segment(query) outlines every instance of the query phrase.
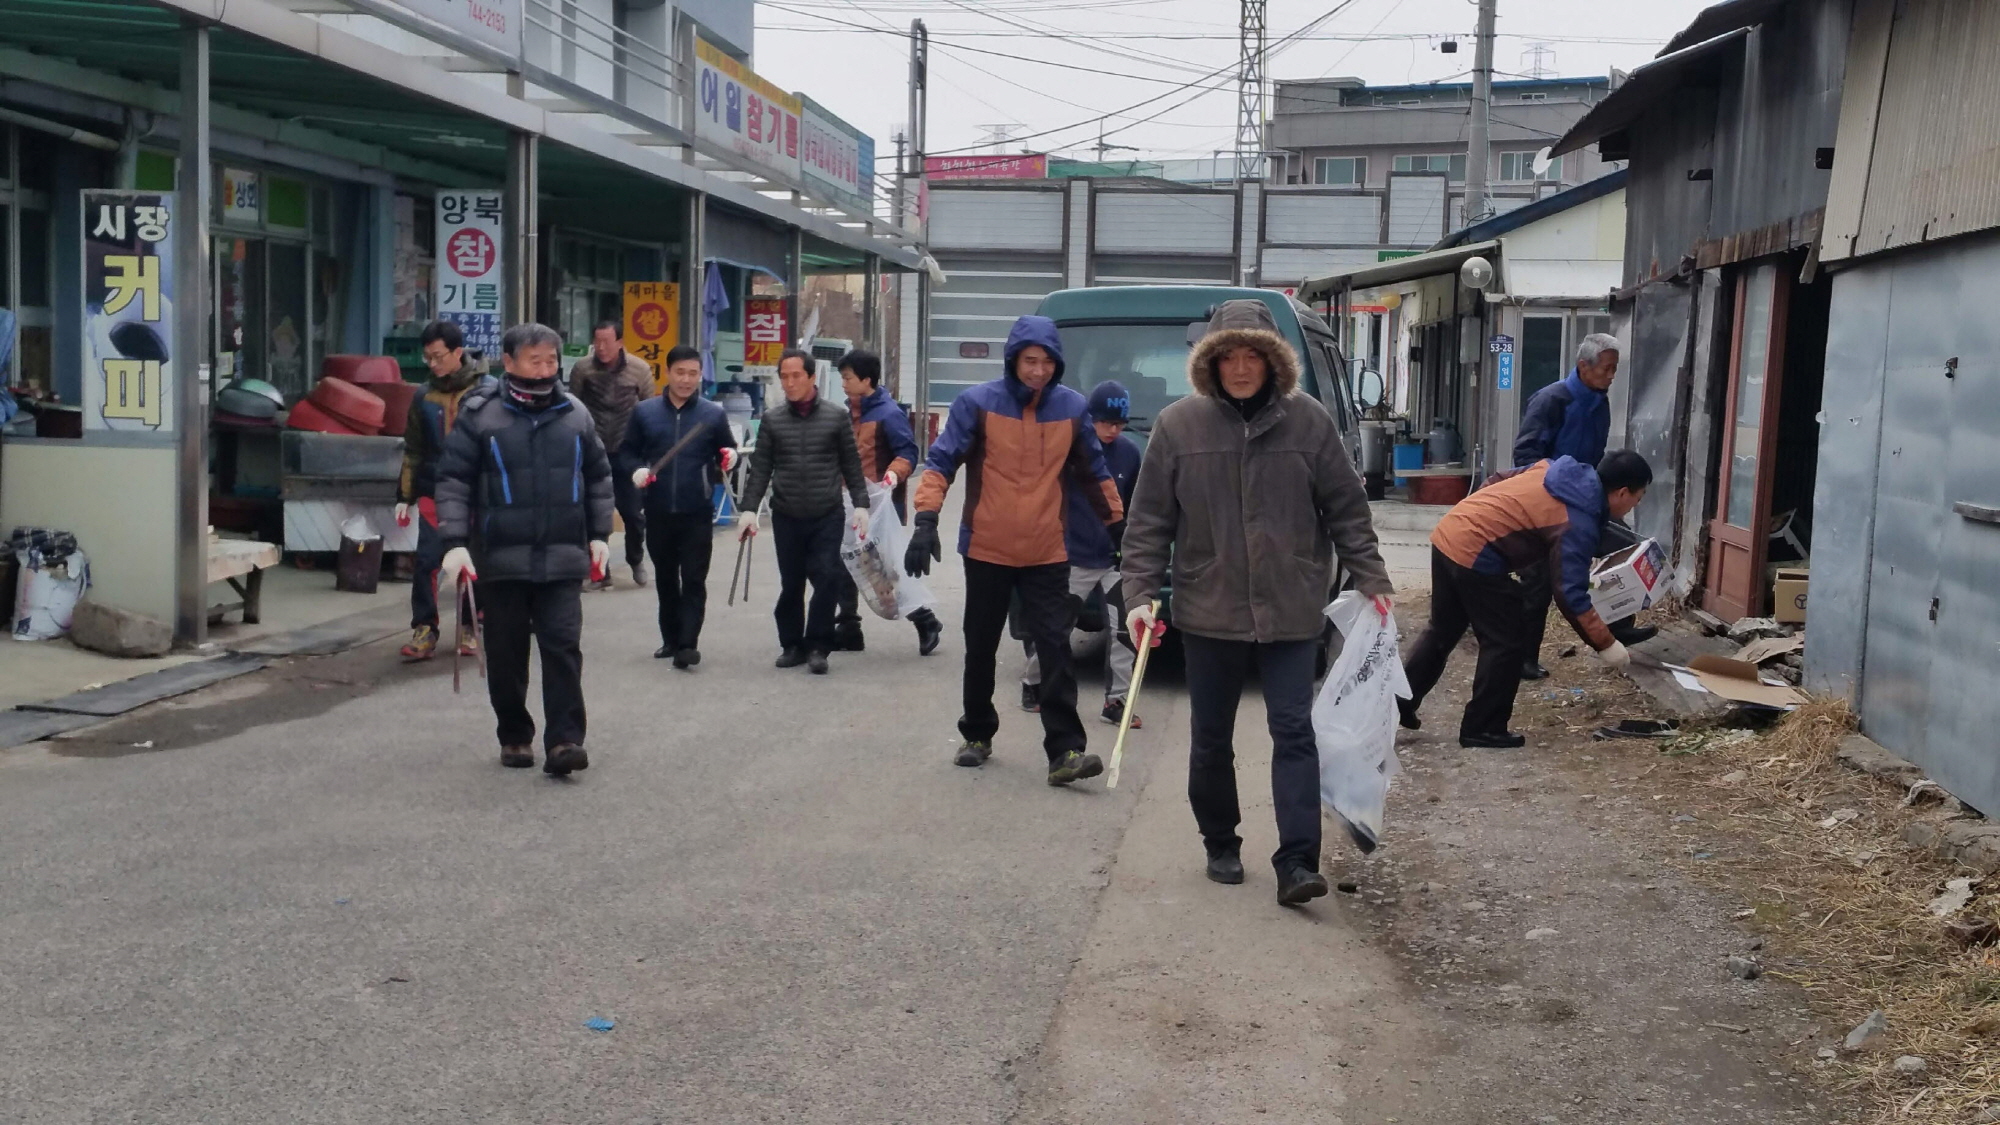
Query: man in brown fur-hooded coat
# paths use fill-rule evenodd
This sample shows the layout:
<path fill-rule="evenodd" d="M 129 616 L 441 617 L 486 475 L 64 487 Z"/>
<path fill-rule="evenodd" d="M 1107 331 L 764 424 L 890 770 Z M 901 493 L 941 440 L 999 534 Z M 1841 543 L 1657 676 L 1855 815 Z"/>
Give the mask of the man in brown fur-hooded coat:
<path fill-rule="evenodd" d="M 1297 391 L 1301 363 L 1262 301 L 1247 298 L 1221 304 L 1189 359 L 1191 394 L 1162 410 L 1153 429 L 1127 516 L 1122 568 L 1129 629 L 1153 631 L 1149 604 L 1159 596 L 1172 561 L 1172 621 L 1184 634 L 1191 717 L 1190 799 L 1207 848 L 1209 877 L 1229 884 L 1243 881 L 1232 741 L 1236 708 L 1249 666 L 1259 669 L 1274 744 L 1273 789 L 1281 843 L 1274 857 L 1280 902 L 1296 904 L 1327 893 L 1327 881 L 1317 873 L 1321 838 L 1317 749 L 1310 720 L 1317 651 L 1337 558 L 1386 618 L 1393 589 L 1379 551 L 1364 487 L 1343 447 L 1335 421 L 1318 401 Z"/>

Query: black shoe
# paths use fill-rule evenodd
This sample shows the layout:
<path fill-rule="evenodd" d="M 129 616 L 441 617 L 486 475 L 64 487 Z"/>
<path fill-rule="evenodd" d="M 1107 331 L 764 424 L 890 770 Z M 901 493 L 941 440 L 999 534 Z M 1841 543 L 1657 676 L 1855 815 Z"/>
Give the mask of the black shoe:
<path fill-rule="evenodd" d="M 674 646 L 664 644 L 657 649 L 653 655 L 655 659 L 665 659 L 675 656 L 677 651 Z"/>
<path fill-rule="evenodd" d="M 1524 681 L 1539 681 L 1547 678 L 1550 674 L 1548 670 L 1537 661 L 1529 660 L 1523 664 L 1520 678 Z"/>
<path fill-rule="evenodd" d="M 1507 749 L 1522 748 L 1525 744 L 1525 736 L 1518 733 L 1504 731 L 1499 733 L 1477 734 L 1461 734 L 1459 740 L 1460 746 L 1468 748 Z"/>
<path fill-rule="evenodd" d="M 1216 854 L 1211 854 L 1207 860 L 1206 871 L 1207 878 L 1220 884 L 1235 885 L 1244 883 L 1245 873 L 1238 851 L 1232 850 Z"/>
<path fill-rule="evenodd" d="M 509 768 L 531 768 L 534 764 L 534 754 L 531 746 L 527 745 L 508 746 L 502 745 L 500 759 L 503 766 Z"/>
<path fill-rule="evenodd" d="M 674 654 L 673 665 L 677 670 L 689 670 L 701 663 L 701 653 L 696 649 L 689 647 L 680 649 Z"/>
<path fill-rule="evenodd" d="M 1097 776 L 1103 772 L 1103 763 L 1098 756 L 1080 751 L 1070 751 L 1051 763 L 1047 779 L 1049 786 L 1065 786 L 1075 781 Z"/>
<path fill-rule="evenodd" d="M 777 668 L 786 669 L 797 667 L 806 664 L 809 656 L 804 648 L 789 648 L 784 650 L 774 663 Z"/>
<path fill-rule="evenodd" d="M 571 744 L 563 744 L 548 750 L 544 766 L 544 772 L 552 776 L 563 777 L 574 771 L 586 770 L 589 766 L 588 756 L 583 747 Z"/>
<path fill-rule="evenodd" d="M 968 739 L 963 742 L 954 759 L 955 764 L 962 767 L 980 767 L 991 755 L 992 749 L 990 741 Z"/>
<path fill-rule="evenodd" d="M 1300 866 L 1294 866 L 1281 869 L 1278 873 L 1277 901 L 1281 904 L 1293 906 L 1300 905 L 1314 898 L 1325 896 L 1329 890 L 1328 882 L 1323 875 Z"/>
<path fill-rule="evenodd" d="M 860 652 L 865 651 L 865 639 L 859 624 L 836 628 L 832 650 L 839 651 Z"/>
<path fill-rule="evenodd" d="M 826 675 L 829 670 L 828 658 L 826 653 L 815 650 L 809 653 L 807 657 L 807 665 L 810 672 L 815 675 Z"/>
<path fill-rule="evenodd" d="M 1417 706 L 1412 700 L 1397 698 L 1397 704 L 1399 715 L 1399 723 L 1403 728 L 1411 730 L 1419 730 L 1422 726 L 1422 722 L 1417 713 Z"/>
<path fill-rule="evenodd" d="M 1628 626 L 1621 622 L 1612 624 L 1609 629 L 1616 640 L 1628 647 L 1639 645 L 1655 637 L 1659 633 L 1656 626 Z"/>
<path fill-rule="evenodd" d="M 918 635 L 920 655 L 927 656 L 935 652 L 940 645 L 944 629 L 942 623 L 931 610 L 926 609 L 913 614 L 910 619 L 915 626 Z"/>
<path fill-rule="evenodd" d="M 1033 713 L 1038 713 L 1040 709 L 1039 694 L 1039 686 L 1034 684 L 1024 684 L 1021 689 L 1021 706 L 1022 710 Z"/>

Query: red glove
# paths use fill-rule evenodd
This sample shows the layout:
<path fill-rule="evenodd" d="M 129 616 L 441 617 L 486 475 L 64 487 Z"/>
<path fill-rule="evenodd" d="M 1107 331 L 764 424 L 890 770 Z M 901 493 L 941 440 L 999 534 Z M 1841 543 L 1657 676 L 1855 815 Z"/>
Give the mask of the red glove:
<path fill-rule="evenodd" d="M 1373 597 L 1372 603 L 1379 614 L 1383 623 L 1389 623 L 1394 603 L 1389 595 L 1378 595 Z"/>
<path fill-rule="evenodd" d="M 733 448 L 725 448 L 720 451 L 720 467 L 723 472 L 729 472 L 735 467 L 738 457 L 737 451 Z"/>

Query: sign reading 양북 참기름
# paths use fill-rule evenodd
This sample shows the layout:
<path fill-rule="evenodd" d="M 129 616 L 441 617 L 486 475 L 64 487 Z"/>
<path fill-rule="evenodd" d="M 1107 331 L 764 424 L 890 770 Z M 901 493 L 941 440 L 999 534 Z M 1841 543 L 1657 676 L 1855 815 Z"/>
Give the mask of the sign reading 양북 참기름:
<path fill-rule="evenodd" d="M 173 401 L 176 353 L 172 305 L 176 295 L 171 242 L 175 194 L 84 189 L 81 194 L 83 247 L 83 425 L 86 430 L 172 432 L 175 427 Z"/>
<path fill-rule="evenodd" d="M 500 352 L 504 301 L 503 196 L 500 191 L 442 190 L 436 195 L 436 316 L 460 325 L 466 346 L 497 362 Z"/>
<path fill-rule="evenodd" d="M 798 98 L 777 88 L 703 39 L 696 38 L 696 102 L 694 110 L 696 136 L 711 142 L 796 181 L 800 176 L 801 103 Z"/>

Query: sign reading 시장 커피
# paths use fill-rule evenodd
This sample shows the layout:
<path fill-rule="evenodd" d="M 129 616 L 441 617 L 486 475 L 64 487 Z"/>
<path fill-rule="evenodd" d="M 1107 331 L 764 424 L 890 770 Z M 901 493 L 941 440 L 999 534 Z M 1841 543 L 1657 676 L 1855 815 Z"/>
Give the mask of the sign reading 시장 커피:
<path fill-rule="evenodd" d="M 83 248 L 84 429 L 172 433 L 176 423 L 172 401 L 177 359 L 172 307 L 176 291 L 170 240 L 175 208 L 175 193 L 85 190 L 81 193 Z"/>

